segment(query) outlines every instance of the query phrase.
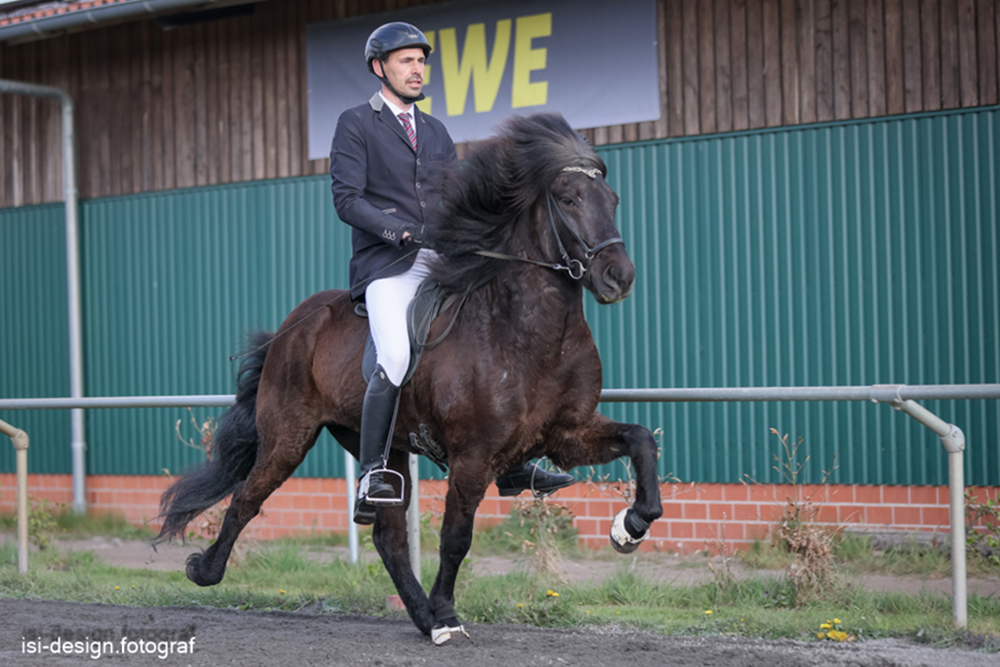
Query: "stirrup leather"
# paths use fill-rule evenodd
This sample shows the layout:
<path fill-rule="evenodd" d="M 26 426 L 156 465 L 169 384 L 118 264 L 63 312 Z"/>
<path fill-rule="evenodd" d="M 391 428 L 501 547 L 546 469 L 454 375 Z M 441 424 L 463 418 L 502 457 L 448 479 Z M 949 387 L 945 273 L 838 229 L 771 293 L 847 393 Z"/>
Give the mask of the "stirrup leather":
<path fill-rule="evenodd" d="M 389 506 L 399 506 L 404 504 L 405 479 L 402 474 L 383 465 L 381 468 L 375 468 L 369 471 L 360 479 L 358 489 L 358 501 L 372 505 Z M 383 473 L 388 473 L 396 476 L 400 482 L 400 493 L 398 497 L 369 497 L 368 494 L 371 474 L 376 472 Z"/>

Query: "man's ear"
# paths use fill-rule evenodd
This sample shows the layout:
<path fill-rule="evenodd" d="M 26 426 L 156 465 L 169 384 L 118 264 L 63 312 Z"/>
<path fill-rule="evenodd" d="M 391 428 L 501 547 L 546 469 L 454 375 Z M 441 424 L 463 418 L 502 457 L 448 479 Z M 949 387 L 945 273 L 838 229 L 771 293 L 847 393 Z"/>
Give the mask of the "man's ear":
<path fill-rule="evenodd" d="M 376 58 L 372 60 L 372 64 L 374 72 L 377 77 L 382 78 L 384 75 L 382 67 L 382 63 L 380 59 Z"/>

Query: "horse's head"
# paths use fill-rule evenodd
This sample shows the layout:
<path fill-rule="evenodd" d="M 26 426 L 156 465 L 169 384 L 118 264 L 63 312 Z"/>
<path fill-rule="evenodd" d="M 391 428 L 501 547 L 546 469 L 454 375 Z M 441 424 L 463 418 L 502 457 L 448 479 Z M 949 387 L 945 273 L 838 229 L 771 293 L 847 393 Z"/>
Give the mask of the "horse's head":
<path fill-rule="evenodd" d="M 558 114 L 542 113 L 526 117 L 512 117 L 502 124 L 497 135 L 474 146 L 444 197 L 444 212 L 433 238 L 435 249 L 448 259 L 435 267 L 434 276 L 447 291 L 460 292 L 476 288 L 494 277 L 502 264 L 517 260 L 556 269 L 589 289 L 600 303 L 614 303 L 629 296 L 636 272 L 614 223 L 618 197 L 605 180 L 606 166 L 590 144 Z"/>
<path fill-rule="evenodd" d="M 599 303 L 605 304 L 618 302 L 629 296 L 635 277 L 635 268 L 625 250 L 624 244 L 615 225 L 615 211 L 620 199 L 604 178 L 603 164 L 589 168 L 575 165 L 563 167 L 549 189 L 545 211 L 557 246 L 571 278 L 581 280 L 583 285 L 592 292 Z"/>

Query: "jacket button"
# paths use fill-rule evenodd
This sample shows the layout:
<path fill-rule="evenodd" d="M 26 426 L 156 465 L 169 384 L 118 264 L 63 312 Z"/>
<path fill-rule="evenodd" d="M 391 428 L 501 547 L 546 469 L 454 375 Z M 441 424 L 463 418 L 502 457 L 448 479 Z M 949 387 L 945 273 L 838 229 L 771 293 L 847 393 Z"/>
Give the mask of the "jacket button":
<path fill-rule="evenodd" d="M 424 208 L 426 207 L 426 205 L 424 201 L 421 201 L 420 204 L 421 207 Z"/>
<path fill-rule="evenodd" d="M 416 188 L 419 189 L 421 188 L 421 183 L 419 182 L 416 183 Z"/>
<path fill-rule="evenodd" d="M 416 164 L 419 165 L 421 164 L 421 160 L 419 158 L 416 160 Z"/>

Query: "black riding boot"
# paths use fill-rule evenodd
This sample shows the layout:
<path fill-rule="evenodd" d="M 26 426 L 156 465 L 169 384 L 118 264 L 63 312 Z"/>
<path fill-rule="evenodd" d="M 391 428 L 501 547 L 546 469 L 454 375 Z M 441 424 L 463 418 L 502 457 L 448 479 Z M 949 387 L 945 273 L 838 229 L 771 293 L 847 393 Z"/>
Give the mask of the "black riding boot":
<path fill-rule="evenodd" d="M 576 480 L 573 476 L 565 473 L 555 473 L 546 471 L 535 464 L 529 462 L 511 469 L 496 478 L 496 485 L 501 496 L 512 496 L 517 495 L 526 490 L 530 490 L 537 496 L 542 496 L 550 494 L 559 489 L 572 485 Z"/>
<path fill-rule="evenodd" d="M 354 522 L 365 526 L 375 521 L 375 504 L 394 504 L 390 500 L 397 497 L 395 489 L 383 477 L 382 469 L 387 461 L 400 393 L 400 388 L 390 381 L 381 366 L 377 366 L 369 382 L 365 396 L 362 411 L 359 458 L 361 472 L 358 485 L 358 495 L 355 505 Z"/>

